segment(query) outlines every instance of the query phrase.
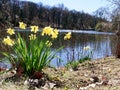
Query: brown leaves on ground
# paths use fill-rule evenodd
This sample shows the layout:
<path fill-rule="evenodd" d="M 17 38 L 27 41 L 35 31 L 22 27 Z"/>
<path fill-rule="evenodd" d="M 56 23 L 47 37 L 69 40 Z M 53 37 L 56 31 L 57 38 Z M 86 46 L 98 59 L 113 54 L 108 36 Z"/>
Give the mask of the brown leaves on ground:
<path fill-rule="evenodd" d="M 76 71 L 67 70 L 63 67 L 58 68 L 54 70 L 55 69 L 47 68 L 45 71 L 45 73 L 49 74 L 52 77 L 58 77 L 64 85 L 62 88 L 67 87 L 68 89 L 72 89 L 79 90 L 82 86 L 82 88 L 84 87 L 88 87 L 87 89 L 88 90 L 93 90 L 102 88 L 102 90 L 112 90 L 112 88 L 117 87 L 115 88 L 119 88 L 120 82 L 120 78 L 119 80 L 120 74 L 120 59 L 118 59 L 114 57 L 107 57 L 105 58 L 96 60 L 88 61 L 85 62 L 79 65 L 78 70 Z M 93 89 L 92 85 L 94 86 L 95 83 L 95 87 Z M 91 86 L 89 87 L 87 86 Z"/>
<path fill-rule="evenodd" d="M 51 90 L 51 87 L 54 90 L 86 90 L 84 89 L 91 90 L 120 90 L 120 59 L 118 59 L 114 57 L 108 57 L 101 59 L 97 60 L 87 61 L 83 63 L 79 64 L 78 69 L 77 71 L 67 70 L 67 69 L 63 67 L 55 68 L 45 68 L 43 71 L 47 76 L 46 82 L 44 86 L 40 88 L 40 87 L 35 89 L 38 90 L 40 90 L 42 88 L 44 90 Z M 0 88 L 4 89 L 4 88 L 9 86 L 3 85 Z M 25 87 L 24 85 L 22 86 L 20 86 L 20 88 Z M 17 88 L 19 87 L 18 85 Z"/>

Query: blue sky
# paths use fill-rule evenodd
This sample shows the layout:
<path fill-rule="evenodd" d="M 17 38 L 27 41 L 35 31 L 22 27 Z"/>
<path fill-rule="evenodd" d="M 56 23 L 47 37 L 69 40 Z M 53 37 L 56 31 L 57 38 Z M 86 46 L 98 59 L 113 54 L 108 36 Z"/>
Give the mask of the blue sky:
<path fill-rule="evenodd" d="M 99 8 L 102 7 L 106 6 L 110 6 L 110 3 L 106 0 L 25 0 L 23 1 L 28 1 L 37 2 L 37 3 L 41 2 L 44 4 L 42 5 L 56 6 L 59 4 L 65 4 L 63 5 L 69 9 L 70 10 L 74 10 L 72 9 L 79 11 L 83 11 L 87 13 L 91 13 L 92 15 L 92 11 L 93 12 Z"/>

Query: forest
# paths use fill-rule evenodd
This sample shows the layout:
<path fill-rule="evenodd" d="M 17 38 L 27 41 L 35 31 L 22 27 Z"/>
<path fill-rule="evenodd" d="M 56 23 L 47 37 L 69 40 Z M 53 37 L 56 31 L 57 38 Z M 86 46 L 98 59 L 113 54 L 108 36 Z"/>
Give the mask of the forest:
<path fill-rule="evenodd" d="M 120 90 L 120 0 L 105 0 L 111 2 L 111 6 L 107 7 L 101 7 L 94 12 L 94 14 L 89 14 L 82 11 L 70 10 L 62 4 L 55 6 L 51 7 L 46 5 L 46 6 L 41 3 L 36 3 L 17 0 L 0 0 L 0 90 L 16 90 Z M 105 31 L 101 32 L 91 31 L 97 33 L 77 33 L 67 32 L 70 30 L 66 30 L 66 32 L 58 33 L 59 29 L 90 30 Z M 107 9 L 112 7 L 111 12 Z M 106 33 L 111 31 L 116 33 Z M 32 26 L 36 24 L 38 26 Z M 37 31 L 41 30 L 41 32 Z"/>
<path fill-rule="evenodd" d="M 78 29 L 76 30 L 83 29 L 95 29 L 96 25 L 101 22 L 108 22 L 105 18 L 99 17 L 96 15 L 91 15 L 82 11 L 70 10 L 62 4 L 58 5 L 57 7 L 55 6 L 51 7 L 49 6 L 45 6 L 41 3 L 35 4 L 37 3 L 23 1 L 15 0 L 0 0 L 0 28 L 5 28 L 18 26 L 18 22 L 21 21 L 25 22 L 28 26 L 29 28 L 29 25 L 37 25 L 42 28 L 46 26 L 50 26 L 54 28 L 65 29 Z"/>

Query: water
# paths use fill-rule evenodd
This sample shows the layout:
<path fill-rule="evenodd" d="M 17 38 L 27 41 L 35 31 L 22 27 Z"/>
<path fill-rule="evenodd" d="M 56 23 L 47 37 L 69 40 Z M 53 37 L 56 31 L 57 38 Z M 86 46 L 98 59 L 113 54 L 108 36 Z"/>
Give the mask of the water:
<path fill-rule="evenodd" d="M 112 33 L 98 32 L 94 31 L 90 31 L 74 30 L 60 30 L 61 33 L 60 38 L 57 39 L 54 43 L 52 48 L 53 50 L 58 48 L 62 46 L 63 46 L 65 47 L 56 54 L 61 58 L 61 60 L 57 58 L 52 61 L 51 64 L 55 66 L 63 66 L 68 62 L 72 60 L 78 60 L 82 57 L 83 57 L 89 53 L 89 52 L 82 49 L 86 46 L 90 46 L 92 53 L 91 58 L 94 59 L 102 58 L 104 57 L 113 55 L 113 53 L 116 41 L 115 43 L 116 36 Z M 72 32 L 72 38 L 69 40 L 63 40 L 63 38 L 66 33 L 67 32 Z M 18 32 L 26 33 L 24 34 L 28 33 L 29 29 L 27 32 L 20 31 Z M 2 47 L 1 50 L 2 51 L 4 51 Z M 0 38 L 2 38 L 1 36 Z M 61 61 L 62 59 L 62 63 Z"/>
<path fill-rule="evenodd" d="M 59 39 L 59 42 L 56 42 L 56 44 L 54 48 L 57 48 L 62 45 L 65 47 L 58 53 L 58 56 L 60 56 L 63 62 L 59 62 L 59 59 L 56 59 L 52 61 L 52 65 L 53 64 L 56 66 L 62 65 L 62 66 L 66 64 L 68 62 L 72 60 L 78 60 L 82 57 L 83 57 L 89 53 L 88 51 L 83 50 L 84 47 L 89 46 L 90 46 L 92 53 L 91 58 L 94 59 L 102 58 L 104 57 L 113 55 L 114 53 L 113 54 L 115 47 L 115 42 L 116 44 L 115 40 L 116 38 L 114 34 L 112 33 L 97 32 L 95 31 L 72 31 L 72 37 L 70 41 L 64 41 L 63 39 Z M 62 34 L 64 31 L 64 33 L 70 31 L 70 30 L 65 31 L 64 29 L 62 32 L 61 30 Z"/>

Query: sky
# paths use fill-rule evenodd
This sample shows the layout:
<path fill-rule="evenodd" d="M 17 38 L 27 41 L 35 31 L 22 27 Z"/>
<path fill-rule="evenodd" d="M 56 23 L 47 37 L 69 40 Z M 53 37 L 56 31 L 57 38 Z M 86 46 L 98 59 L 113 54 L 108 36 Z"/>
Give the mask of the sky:
<path fill-rule="evenodd" d="M 98 9 L 98 8 L 108 6 L 106 7 L 110 6 L 110 3 L 106 0 L 23 0 L 26 1 L 30 1 L 38 3 L 41 2 L 43 3 L 43 5 L 53 6 L 57 6 L 59 4 L 65 4 L 63 5 L 69 9 L 69 10 L 84 11 L 84 12 L 92 14 L 92 13 Z"/>

